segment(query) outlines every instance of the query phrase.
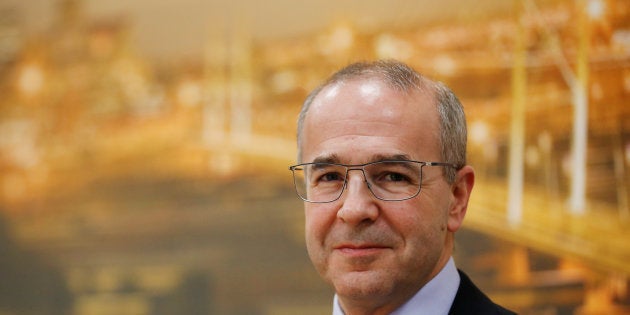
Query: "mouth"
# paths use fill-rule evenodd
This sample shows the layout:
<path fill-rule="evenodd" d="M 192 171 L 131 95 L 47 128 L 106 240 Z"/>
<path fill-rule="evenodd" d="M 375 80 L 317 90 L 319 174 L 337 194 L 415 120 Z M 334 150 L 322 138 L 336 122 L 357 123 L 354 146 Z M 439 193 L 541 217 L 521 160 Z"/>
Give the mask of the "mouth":
<path fill-rule="evenodd" d="M 390 249 L 390 247 L 384 245 L 378 244 L 344 244 L 334 247 L 334 250 L 346 256 L 352 257 L 369 256 L 378 254 L 386 250 Z"/>

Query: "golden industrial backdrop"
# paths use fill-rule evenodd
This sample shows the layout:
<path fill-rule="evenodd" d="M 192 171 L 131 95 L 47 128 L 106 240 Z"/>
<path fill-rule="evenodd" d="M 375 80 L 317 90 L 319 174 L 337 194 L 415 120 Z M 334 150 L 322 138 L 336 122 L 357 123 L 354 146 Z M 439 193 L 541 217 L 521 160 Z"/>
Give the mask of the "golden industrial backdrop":
<path fill-rule="evenodd" d="M 315 273 L 304 248 L 302 202 L 294 194 L 288 165 L 295 163 L 295 133 L 298 110 L 307 93 L 337 68 L 353 61 L 392 58 L 403 60 L 422 72 L 447 84 L 460 96 L 469 120 L 469 157 L 479 176 L 462 232 L 456 233 L 456 261 L 495 301 L 522 314 L 547 315 L 630 314 L 630 0 L 475 0 L 267 1 L 173 0 L 145 1 L 73 0 L 0 0 L 0 311 L 1 315 L 316 314 L 330 314 L 333 293 Z"/>

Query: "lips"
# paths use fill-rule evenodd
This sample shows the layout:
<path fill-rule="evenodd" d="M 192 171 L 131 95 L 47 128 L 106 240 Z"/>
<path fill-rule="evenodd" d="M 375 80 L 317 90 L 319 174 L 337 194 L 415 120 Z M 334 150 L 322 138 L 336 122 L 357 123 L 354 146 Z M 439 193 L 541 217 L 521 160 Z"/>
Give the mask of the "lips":
<path fill-rule="evenodd" d="M 343 244 L 334 247 L 334 250 L 339 252 L 345 255 L 354 256 L 358 256 L 373 255 L 385 250 L 389 249 L 390 247 L 380 244 Z"/>

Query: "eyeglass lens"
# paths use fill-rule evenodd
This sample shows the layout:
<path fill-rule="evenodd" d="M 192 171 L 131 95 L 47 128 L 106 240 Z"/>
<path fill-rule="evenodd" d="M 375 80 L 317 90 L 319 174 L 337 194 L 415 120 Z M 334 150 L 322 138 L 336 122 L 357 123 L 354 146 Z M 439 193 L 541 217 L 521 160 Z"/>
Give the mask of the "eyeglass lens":
<path fill-rule="evenodd" d="M 350 167 L 334 164 L 320 163 L 306 164 L 293 168 L 294 179 L 297 192 L 302 199 L 313 202 L 332 202 L 340 197 L 347 182 L 347 177 L 350 171 L 362 171 L 369 188 L 376 198 L 384 200 L 403 200 L 416 196 L 420 190 L 422 175 L 422 164 L 408 161 L 385 161 L 367 164 L 361 167 Z"/>

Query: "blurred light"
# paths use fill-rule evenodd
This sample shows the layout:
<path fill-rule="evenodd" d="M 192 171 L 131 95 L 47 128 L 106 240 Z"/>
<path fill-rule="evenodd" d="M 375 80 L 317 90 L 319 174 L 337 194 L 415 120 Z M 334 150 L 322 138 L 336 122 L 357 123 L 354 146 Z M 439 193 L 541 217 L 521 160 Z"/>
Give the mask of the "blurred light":
<path fill-rule="evenodd" d="M 183 81 L 178 87 L 177 92 L 177 102 L 182 105 L 186 107 L 192 107 L 196 106 L 201 102 L 202 96 L 202 90 L 200 84 L 191 80 Z"/>
<path fill-rule="evenodd" d="M 539 165 L 540 157 L 539 151 L 537 147 L 533 146 L 528 146 L 525 153 L 525 160 L 526 164 L 530 167 L 534 167 Z"/>
<path fill-rule="evenodd" d="M 441 29 L 439 30 L 435 30 L 429 33 L 426 38 L 427 42 L 431 46 L 435 48 L 443 48 L 443 46 L 447 46 L 451 39 L 448 32 L 445 30 Z"/>
<path fill-rule="evenodd" d="M 285 93 L 290 91 L 294 89 L 297 85 L 297 79 L 295 73 L 291 71 L 285 70 L 287 71 L 282 71 L 277 73 L 272 76 L 271 81 L 272 89 L 277 93 Z"/>
<path fill-rule="evenodd" d="M 0 153 L 3 153 L 4 160 L 11 163 L 11 165 L 19 167 L 23 169 L 30 169 L 36 166 L 40 163 L 40 156 L 37 144 L 37 127 L 32 121 L 26 120 L 14 120 L 12 121 L 0 124 Z"/>
<path fill-rule="evenodd" d="M 20 91 L 28 96 L 32 96 L 40 92 L 43 86 L 44 82 L 44 74 L 42 69 L 38 65 L 32 64 L 28 64 L 23 67 L 19 73 L 18 78 L 18 87 Z"/>
<path fill-rule="evenodd" d="M 630 30 L 621 29 L 619 30 L 615 30 L 612 35 L 611 39 L 612 47 L 622 52 L 626 52 L 630 51 Z"/>
<path fill-rule="evenodd" d="M 218 175 L 225 176 L 229 175 L 236 171 L 237 167 L 237 162 L 236 157 L 227 152 L 220 152 L 210 158 L 209 163 L 209 167 L 212 171 Z"/>
<path fill-rule="evenodd" d="M 589 16 L 593 19 L 600 19 L 603 17 L 605 9 L 605 5 L 602 0 L 590 0 L 587 5 L 587 12 Z"/>
<path fill-rule="evenodd" d="M 348 27 L 338 27 L 332 32 L 330 39 L 333 46 L 340 50 L 350 48 L 354 42 L 352 30 Z"/>
<path fill-rule="evenodd" d="M 455 74 L 457 69 L 457 65 L 454 59 L 449 56 L 443 55 L 436 57 L 433 62 L 435 70 L 442 75 L 447 76 L 451 76 Z"/>
<path fill-rule="evenodd" d="M 625 146 L 625 156 L 626 164 L 630 165 L 630 142 L 627 142 Z"/>
<path fill-rule="evenodd" d="M 349 26 L 341 25 L 334 28 L 330 34 L 320 39 L 321 49 L 322 53 L 329 55 L 349 49 L 354 43 L 354 32 Z"/>
<path fill-rule="evenodd" d="M 375 40 L 375 51 L 378 57 L 384 59 L 392 58 L 396 59 L 405 60 L 409 59 L 412 55 L 413 49 L 409 43 L 390 34 L 382 34 Z"/>
<path fill-rule="evenodd" d="M 141 61 L 130 57 L 120 57 L 114 64 L 113 72 L 116 80 L 121 90 L 121 95 L 128 104 L 135 110 L 146 105 L 150 96 L 149 84 L 145 69 Z M 186 103 L 184 105 L 196 105 Z M 180 99 L 178 95 L 178 102 Z"/>
<path fill-rule="evenodd" d="M 482 145 L 486 143 L 489 137 L 489 131 L 488 126 L 485 122 L 479 121 L 474 121 L 470 126 L 470 138 L 473 143 L 478 145 Z"/>

